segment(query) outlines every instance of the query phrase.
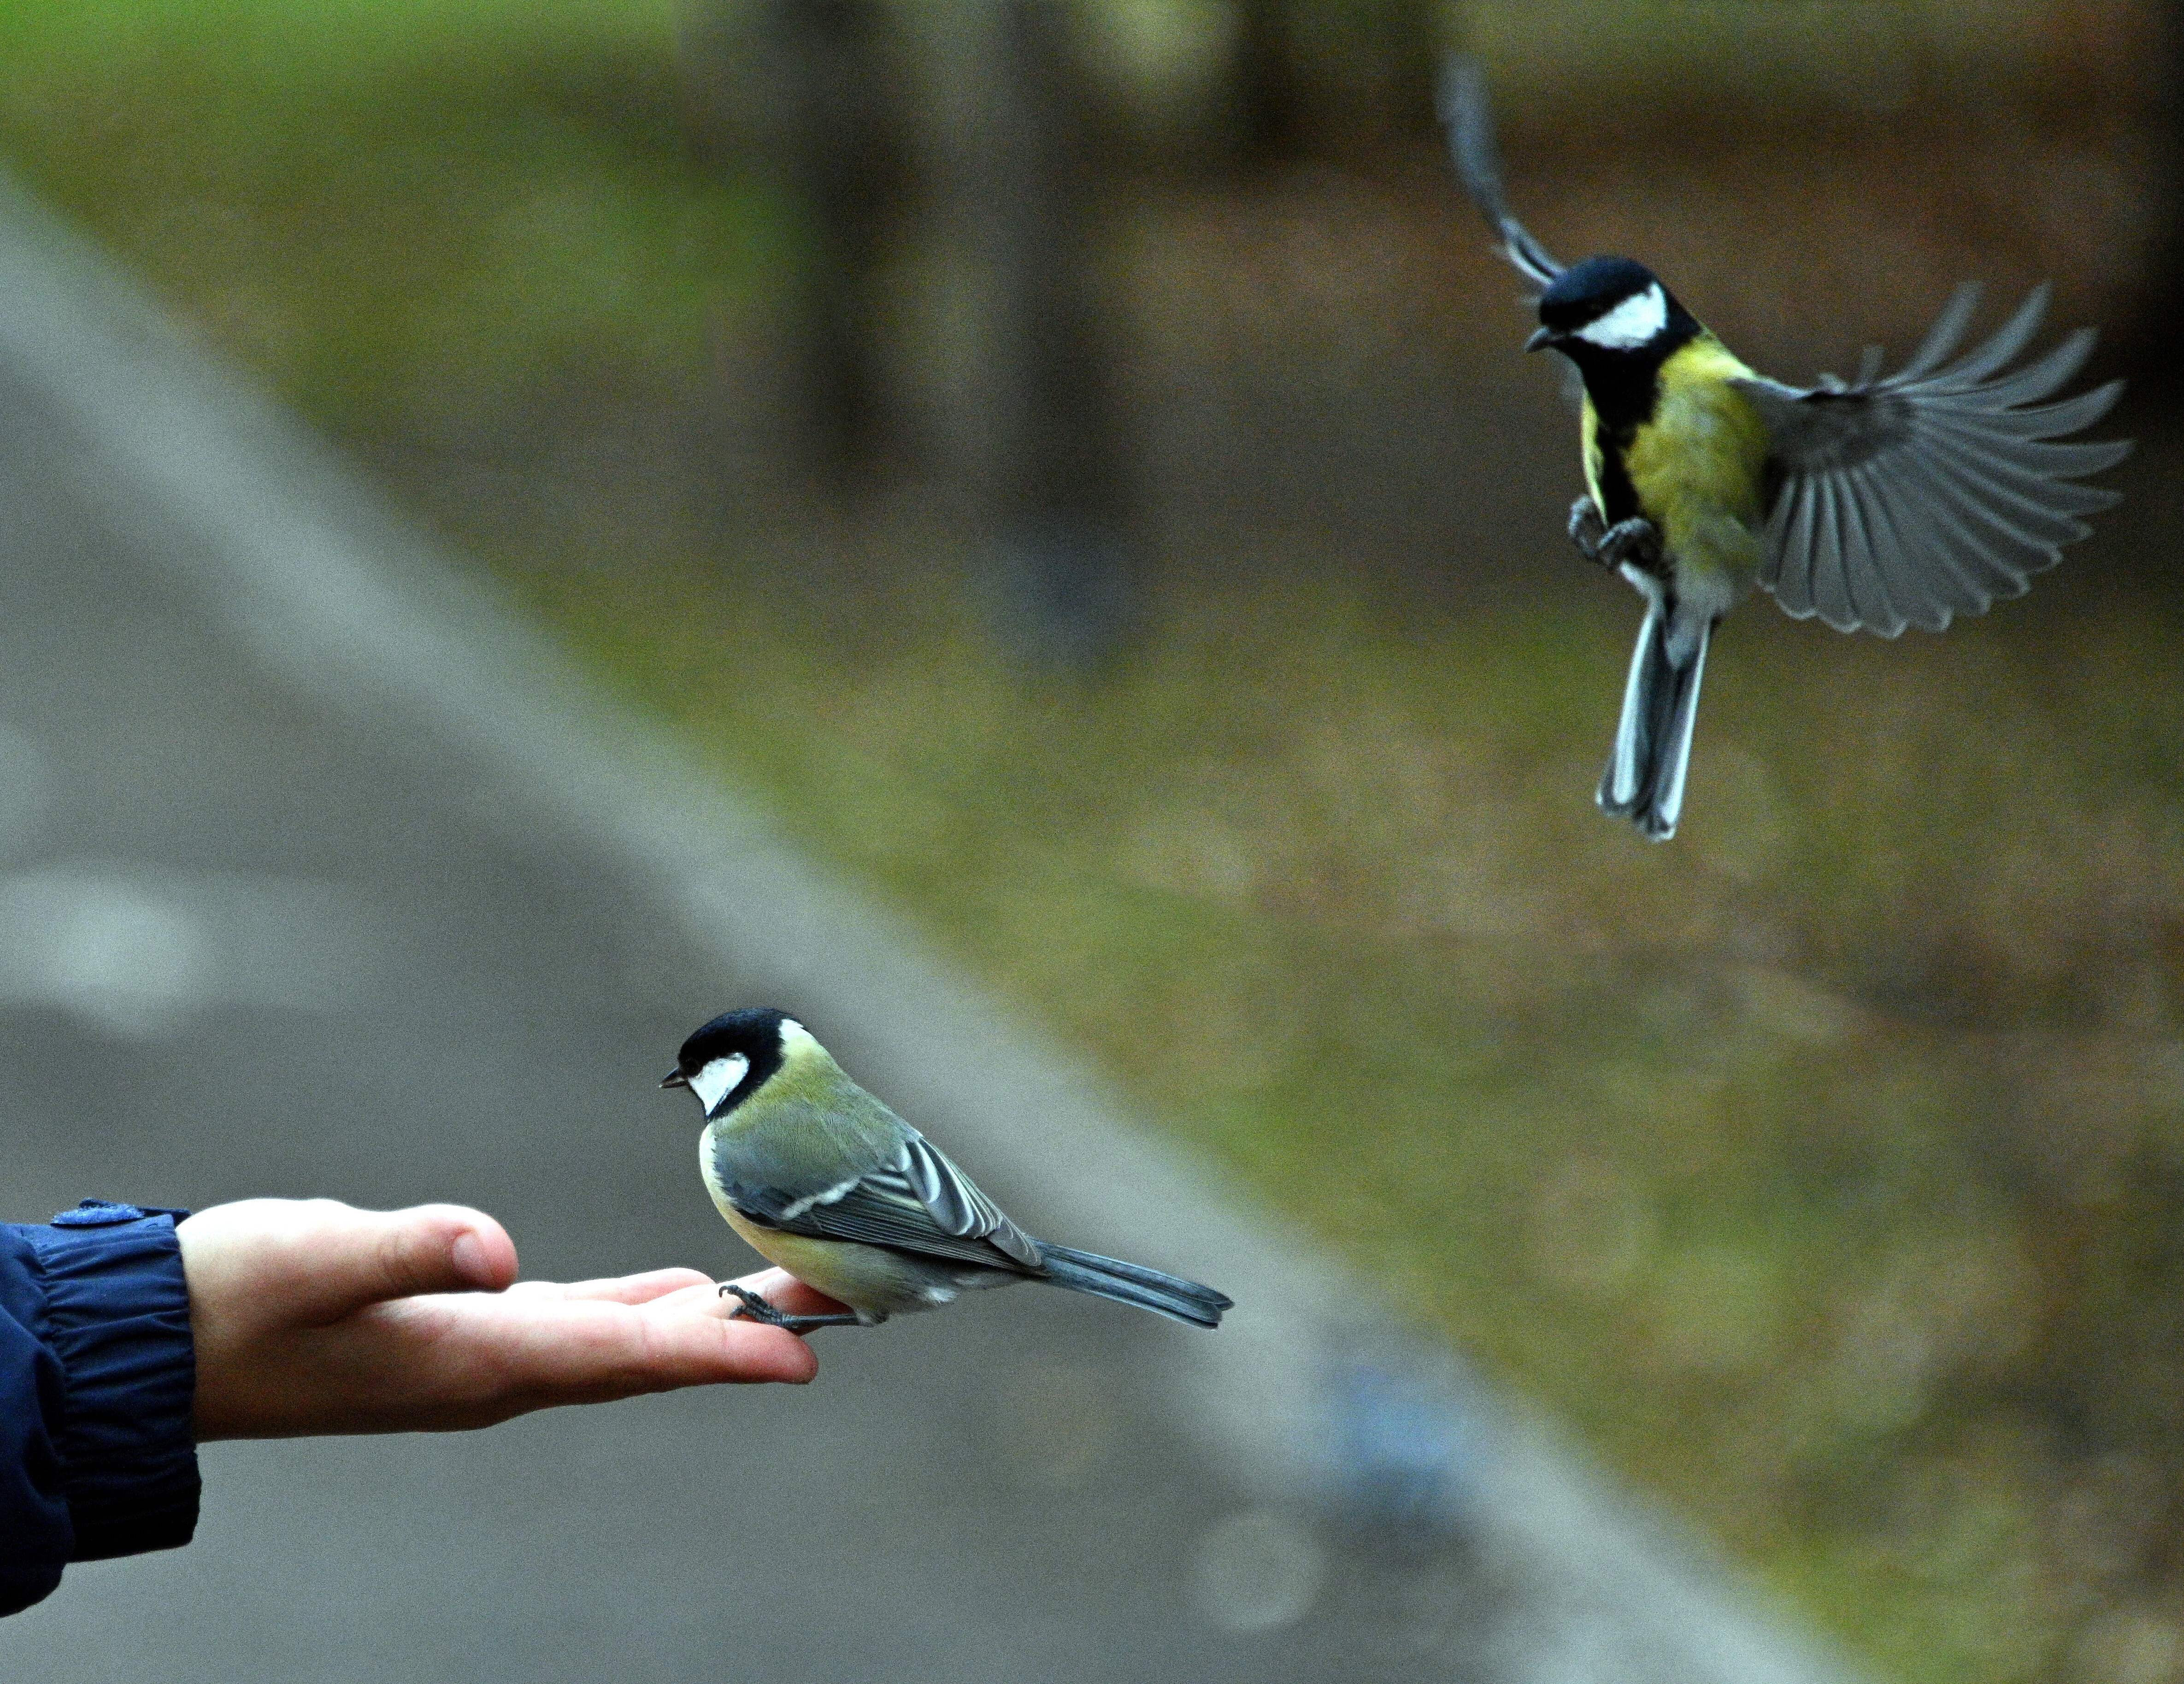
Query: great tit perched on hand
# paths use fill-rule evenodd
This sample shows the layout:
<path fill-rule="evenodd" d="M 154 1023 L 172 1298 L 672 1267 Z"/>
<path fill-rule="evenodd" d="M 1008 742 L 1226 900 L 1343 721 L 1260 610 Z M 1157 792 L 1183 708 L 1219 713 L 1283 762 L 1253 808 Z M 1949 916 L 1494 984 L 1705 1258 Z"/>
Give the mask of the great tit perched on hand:
<path fill-rule="evenodd" d="M 2014 595 L 2089 530 L 2080 517 L 2115 502 L 2115 493 L 2071 482 L 2120 461 L 2129 443 L 2050 443 L 2098 421 L 2120 395 L 2120 380 L 2059 402 L 2043 403 L 2085 362 L 2096 336 L 2080 328 L 2032 363 L 2005 373 L 2031 337 L 2046 309 L 2043 285 L 1986 343 L 1951 362 L 1979 298 L 1975 285 L 1959 287 L 1907 366 L 1884 378 L 1874 349 L 1852 383 L 1826 375 L 1808 389 L 1782 385 L 1744 365 L 1640 263 L 1612 255 L 1560 265 L 1507 209 L 1480 66 L 1459 57 L 1445 66 L 1440 101 L 1459 175 L 1518 270 L 1543 288 L 1528 349 L 1554 349 L 1573 363 L 1584 388 L 1580 430 L 1586 490 L 1573 507 L 1568 531 L 1580 554 L 1628 579 L 1647 603 L 1598 805 L 1658 840 L 1673 836 L 1681 808 L 1701 681 L 1713 627 L 1756 581 L 1792 616 L 1894 638 L 1908 624 L 1934 631 Z"/>
<path fill-rule="evenodd" d="M 1193 1325 L 1216 1327 L 1233 1301 L 1214 1290 L 1159 1271 L 1039 1241 L 1021 1230 L 945 1156 L 848 1076 L 803 1024 L 777 1009 L 749 1007 L 717 1017 L 687 1038 L 661 1087 L 688 1089 L 696 1096 L 707 1121 L 699 1144 L 700 1168 L 715 1203 L 732 1229 L 768 1260 L 849 1308 L 850 1313 L 791 1317 L 740 1285 L 722 1287 L 742 1300 L 741 1315 L 800 1333 L 826 1325 L 874 1325 L 900 1313 L 944 1307 L 964 1292 L 1036 1280 L 1144 1308 Z"/>

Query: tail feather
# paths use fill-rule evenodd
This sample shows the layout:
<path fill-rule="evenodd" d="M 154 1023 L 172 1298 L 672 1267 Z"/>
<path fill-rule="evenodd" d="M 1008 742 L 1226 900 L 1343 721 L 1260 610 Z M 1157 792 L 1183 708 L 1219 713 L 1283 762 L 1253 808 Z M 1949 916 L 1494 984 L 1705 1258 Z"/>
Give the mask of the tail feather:
<path fill-rule="evenodd" d="M 1209 1287 L 1145 1267 L 1042 1241 L 1038 1243 L 1047 1280 L 1065 1288 L 1146 1309 L 1193 1325 L 1217 1327 L 1223 1313 L 1233 1307 L 1233 1300 Z"/>
<path fill-rule="evenodd" d="M 1680 661 L 1672 650 L 1669 611 L 1658 603 L 1650 605 L 1633 654 L 1615 743 L 1597 794 L 1598 805 L 1611 815 L 1630 818 L 1651 839 L 1664 841 L 1674 834 L 1680 812 L 1705 661 L 1713 623 L 1702 622 L 1696 639 Z"/>

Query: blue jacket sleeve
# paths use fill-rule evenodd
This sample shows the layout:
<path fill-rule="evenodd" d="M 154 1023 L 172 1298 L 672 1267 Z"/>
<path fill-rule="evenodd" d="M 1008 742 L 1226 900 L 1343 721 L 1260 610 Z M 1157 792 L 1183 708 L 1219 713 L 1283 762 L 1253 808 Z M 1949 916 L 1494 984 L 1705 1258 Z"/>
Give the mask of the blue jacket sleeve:
<path fill-rule="evenodd" d="M 0 1614 L 13 1614 L 52 1592 L 66 1564 L 178 1546 L 189 1541 L 196 1523 L 199 1485 L 192 1429 L 195 1360 L 176 1224 L 186 1213 L 89 1201 L 45 1226 L 0 1226 Z"/>

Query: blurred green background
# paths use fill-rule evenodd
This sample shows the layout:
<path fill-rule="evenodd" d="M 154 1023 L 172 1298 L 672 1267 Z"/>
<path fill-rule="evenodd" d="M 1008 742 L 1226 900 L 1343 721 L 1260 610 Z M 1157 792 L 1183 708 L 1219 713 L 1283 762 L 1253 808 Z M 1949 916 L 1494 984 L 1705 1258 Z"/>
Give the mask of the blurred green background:
<path fill-rule="evenodd" d="M 0 151 L 195 325 L 365 460 L 615 689 L 666 718 L 810 847 L 890 900 L 1007 1000 L 1086 1051 L 1143 1107 L 1673 1503 L 1886 1677 L 1924 1681 L 2184 1681 L 2184 724 L 2174 382 L 2176 37 L 2152 0 L 1961 0 L 1960 3 L 1088 0 L 1080 6 L 573 0 L 22 0 L 0 12 Z M 2059 319 L 2104 326 L 2101 371 L 2132 375 L 2126 504 L 2031 597 L 1936 638 L 1849 639 L 1748 604 L 1717 648 L 1682 835 L 1655 848 L 1592 809 L 1637 605 L 1563 546 L 1576 445 L 1553 373 L 1522 357 L 1522 292 L 1450 183 L 1429 118 L 1432 64 L 1450 43 L 1480 53 L 1496 80 L 1516 202 L 1554 251 L 1639 255 L 1750 360 L 1788 379 L 1910 343 L 1958 279 L 2057 282 Z"/>

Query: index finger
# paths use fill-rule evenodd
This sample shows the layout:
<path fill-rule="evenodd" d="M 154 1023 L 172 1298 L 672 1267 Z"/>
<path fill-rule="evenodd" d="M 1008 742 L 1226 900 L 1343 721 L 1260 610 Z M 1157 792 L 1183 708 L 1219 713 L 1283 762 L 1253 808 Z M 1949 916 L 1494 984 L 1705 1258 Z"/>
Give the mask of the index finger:
<path fill-rule="evenodd" d="M 597 1279 L 567 1284 L 545 1281 L 521 1282 L 508 1290 L 517 1296 L 571 1301 L 609 1302 L 635 1305 L 650 1302 L 679 1291 L 712 1285 L 710 1278 L 699 1271 L 685 1268 L 666 1268 L 622 1277 Z"/>
<path fill-rule="evenodd" d="M 839 1313 L 850 1308 L 777 1268 L 741 1278 L 729 1284 L 743 1287 L 790 1316 Z M 743 1306 L 734 1296 L 708 1280 L 701 1286 L 694 1285 L 655 1300 L 655 1308 L 702 1311 L 712 1309 L 723 1319 L 743 1319 Z"/>

